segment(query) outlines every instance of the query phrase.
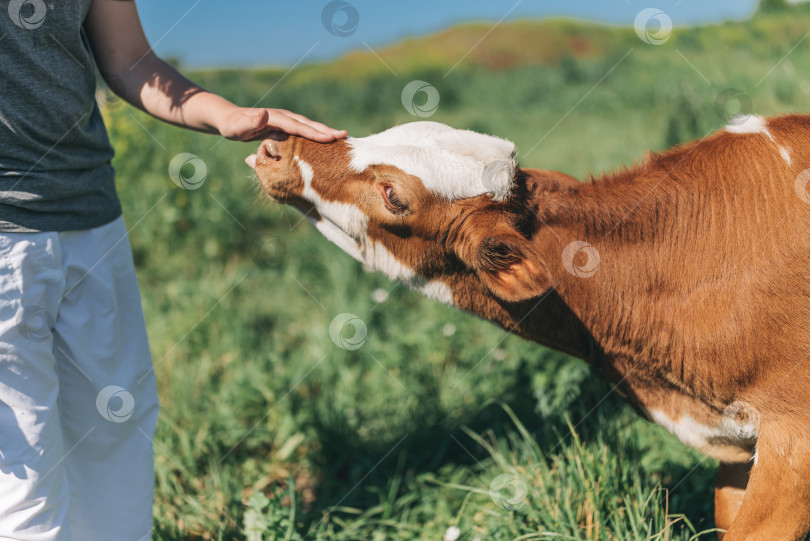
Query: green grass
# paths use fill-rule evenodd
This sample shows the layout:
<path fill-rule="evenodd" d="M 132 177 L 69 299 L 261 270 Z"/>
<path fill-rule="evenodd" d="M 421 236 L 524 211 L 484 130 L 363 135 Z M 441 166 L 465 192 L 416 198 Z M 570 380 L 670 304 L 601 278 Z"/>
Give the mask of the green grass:
<path fill-rule="evenodd" d="M 397 539 L 441 539 L 449 527 L 459 527 L 462 539 L 690 539 L 713 527 L 710 504 L 716 464 L 683 447 L 658 427 L 642 422 L 581 362 L 514 337 L 489 324 L 423 298 L 364 269 L 321 237 L 299 214 L 264 200 L 242 159 L 255 147 L 170 128 L 123 105 L 104 112 L 118 154 L 114 163 L 138 269 L 163 407 L 155 441 L 158 485 L 155 508 L 155 539 Z M 765 13 L 750 21 L 675 31 L 671 40 L 659 47 L 644 44 L 629 30 L 555 22 L 537 26 L 553 31 L 555 46 L 536 58 L 509 44 L 510 32 L 493 33 L 474 56 L 443 78 L 457 58 L 442 54 L 441 40 L 426 47 L 437 52 L 423 66 L 406 53 L 423 50 L 417 44 L 379 52 L 399 74 L 396 78 L 372 56 L 296 70 L 262 100 L 261 105 L 287 107 L 362 136 L 412 119 L 399 103 L 402 86 L 417 77 L 435 84 L 442 99 L 435 120 L 516 140 L 523 165 L 561 170 L 582 177 L 637 160 L 646 152 L 706 133 L 727 122 L 714 103 L 722 90 L 736 87 L 751 98 L 755 111 L 764 115 L 810 107 L 810 49 L 801 46 L 778 62 L 805 33 L 810 17 L 800 14 Z M 284 74 L 266 71 L 193 73 L 194 79 L 242 104 L 254 105 Z M 208 175 L 200 190 L 176 188 L 167 175 L 169 161 L 183 151 L 203 158 Z M 357 315 L 369 330 L 363 346 L 355 350 L 339 349 L 329 336 L 330 321 L 342 312 Z M 567 55 L 568 37 L 587 38 L 592 29 L 599 47 L 588 54 Z M 493 67 L 486 51 L 505 51 L 509 62 Z M 455 40 L 453 30 L 431 39 Z M 520 36 L 537 23 L 521 23 Z"/>

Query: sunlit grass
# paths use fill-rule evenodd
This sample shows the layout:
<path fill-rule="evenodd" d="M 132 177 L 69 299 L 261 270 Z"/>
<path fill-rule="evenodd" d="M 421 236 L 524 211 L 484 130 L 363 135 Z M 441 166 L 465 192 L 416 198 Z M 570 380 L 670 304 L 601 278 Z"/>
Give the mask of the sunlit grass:
<path fill-rule="evenodd" d="M 712 527 L 711 502 L 715 464 L 686 449 L 661 430 L 638 419 L 610 390 L 578 361 L 508 335 L 489 324 L 423 298 L 363 269 L 316 233 L 298 213 L 269 203 L 262 197 L 242 160 L 254 147 L 170 128 L 124 106 L 104 112 L 118 154 L 114 163 L 138 269 L 163 408 L 155 442 L 158 486 L 155 509 L 156 539 L 440 539 L 454 526 L 464 539 L 689 539 Z M 698 29 L 677 29 L 667 45 L 649 46 L 624 30 L 599 29 L 597 53 L 488 71 L 472 60 L 445 78 L 444 60 L 432 57 L 429 69 L 396 57 L 409 51 L 397 48 L 389 59 L 399 77 L 378 66 L 358 71 L 372 75 L 337 80 L 323 78 L 336 68 L 309 68 L 280 84 L 261 104 L 285 107 L 362 135 L 411 120 L 400 104 L 400 91 L 416 77 L 436 84 L 442 98 L 435 120 L 516 140 L 524 166 L 558 169 L 582 177 L 640 159 L 646 151 L 704 134 L 726 123 L 715 102 L 721 89 L 736 88 L 750 96 L 756 112 L 768 114 L 810 108 L 810 82 L 796 66 L 810 65 L 810 53 L 801 47 L 764 77 L 808 27 L 802 17 L 768 15 L 752 21 Z M 282 75 L 274 72 L 212 72 L 195 75 L 200 82 L 243 104 L 254 104 Z M 182 190 L 167 175 L 168 162 L 181 151 L 202 157 L 209 173 L 199 190 Z M 355 351 L 341 349 L 329 338 L 329 323 L 340 313 L 356 314 L 369 329 L 364 345 Z M 525 493 L 501 493 L 492 484 L 504 474 L 525 483 Z M 562 36 L 585 28 L 566 22 L 555 39 L 564 48 Z"/>

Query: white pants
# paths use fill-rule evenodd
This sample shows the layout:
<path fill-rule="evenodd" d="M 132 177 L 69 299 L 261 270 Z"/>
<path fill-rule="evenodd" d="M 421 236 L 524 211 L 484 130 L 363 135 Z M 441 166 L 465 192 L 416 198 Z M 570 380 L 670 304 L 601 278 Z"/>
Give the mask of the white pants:
<path fill-rule="evenodd" d="M 152 440 L 158 413 L 157 395 L 138 289 L 127 233 L 121 217 L 110 224 L 84 231 L 0 234 L 0 540 L 140 541 L 150 539 L 154 482 Z"/>

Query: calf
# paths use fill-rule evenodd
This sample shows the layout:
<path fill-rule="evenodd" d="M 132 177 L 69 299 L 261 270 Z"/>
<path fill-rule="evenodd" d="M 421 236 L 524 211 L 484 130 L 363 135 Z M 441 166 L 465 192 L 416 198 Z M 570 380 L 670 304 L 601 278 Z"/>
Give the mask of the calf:
<path fill-rule="evenodd" d="M 249 160 L 267 194 L 302 211 L 324 235 L 357 260 L 428 296 L 494 322 L 526 338 L 581 358 L 600 370 L 642 415 L 672 431 L 680 440 L 721 462 L 714 503 L 717 527 L 728 530 L 725 541 L 801 539 L 810 528 L 810 374 L 810 220 L 810 194 L 805 190 L 810 174 L 810 117 L 793 115 L 776 118 L 742 117 L 717 134 L 649 157 L 640 165 L 582 183 L 562 173 L 518 168 L 512 142 L 431 122 L 404 124 L 375 135 L 322 144 L 295 137 L 266 140 Z"/>

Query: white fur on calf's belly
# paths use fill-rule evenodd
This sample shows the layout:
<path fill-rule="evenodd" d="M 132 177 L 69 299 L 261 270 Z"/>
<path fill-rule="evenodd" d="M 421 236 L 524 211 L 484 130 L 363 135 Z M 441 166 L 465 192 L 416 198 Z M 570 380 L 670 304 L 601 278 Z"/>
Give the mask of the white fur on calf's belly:
<path fill-rule="evenodd" d="M 652 420 L 665 428 L 683 443 L 715 459 L 732 462 L 742 462 L 751 458 L 750 452 L 746 451 L 756 439 L 756 432 L 741 432 L 722 420 L 717 426 L 709 426 L 698 422 L 687 414 L 681 414 L 676 421 L 671 418 L 661 410 L 651 409 L 647 411 Z"/>

